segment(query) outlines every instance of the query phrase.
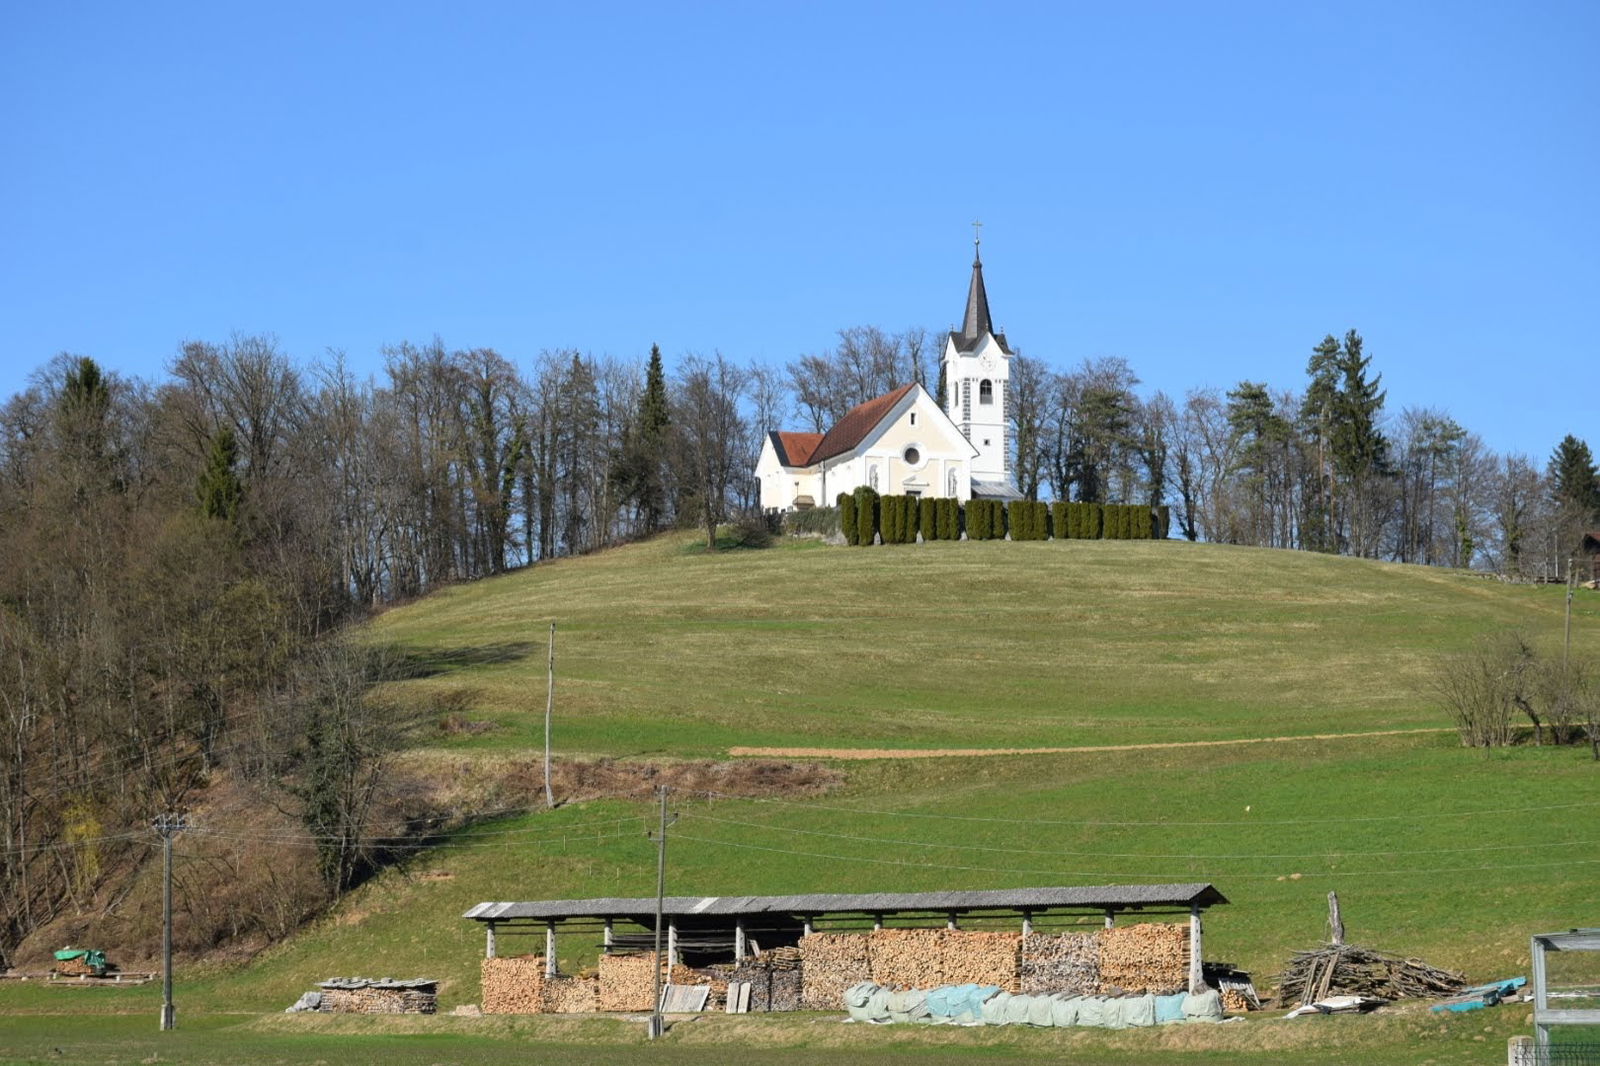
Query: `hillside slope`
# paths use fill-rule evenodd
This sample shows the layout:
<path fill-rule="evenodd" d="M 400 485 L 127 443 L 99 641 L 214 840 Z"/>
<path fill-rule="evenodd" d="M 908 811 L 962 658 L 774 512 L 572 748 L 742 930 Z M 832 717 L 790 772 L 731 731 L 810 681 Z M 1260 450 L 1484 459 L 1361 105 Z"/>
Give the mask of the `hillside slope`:
<path fill-rule="evenodd" d="M 686 538 L 665 538 L 448 590 L 382 616 L 373 633 L 402 645 L 434 673 L 405 687 L 416 699 L 448 701 L 503 727 L 470 743 L 518 748 L 542 742 L 547 627 L 558 622 L 558 737 L 564 752 L 712 754 L 740 744 L 827 747 L 1023 747 L 1225 738 L 1445 725 L 1428 692 L 1435 660 L 1485 631 L 1518 626 L 1539 639 L 1560 639 L 1562 590 L 1504 585 L 1474 574 L 1310 554 L 1176 542 L 965 542 L 848 550 L 795 541 L 767 550 L 694 555 Z M 1579 624 L 1577 642 L 1588 652 L 1599 649 L 1592 626 Z M 1579 604 L 1580 622 L 1600 616 L 1587 596 Z"/>

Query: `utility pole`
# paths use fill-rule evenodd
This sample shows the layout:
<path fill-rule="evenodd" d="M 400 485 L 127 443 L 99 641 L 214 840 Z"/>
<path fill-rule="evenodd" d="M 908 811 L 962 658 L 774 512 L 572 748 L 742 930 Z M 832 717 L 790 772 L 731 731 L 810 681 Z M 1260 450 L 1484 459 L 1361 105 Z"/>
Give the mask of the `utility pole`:
<path fill-rule="evenodd" d="M 1563 673 L 1565 674 L 1570 653 L 1571 623 L 1572 604 L 1575 592 L 1576 578 L 1573 559 L 1569 557 L 1567 571 L 1564 635 L 1563 658 Z"/>
<path fill-rule="evenodd" d="M 667 830 L 670 824 L 668 817 L 668 786 L 662 785 L 658 787 L 659 807 L 659 829 L 654 835 L 658 844 L 658 869 L 654 937 L 654 959 L 653 1006 L 648 1031 L 648 1038 L 657 1040 L 664 1032 L 664 1022 L 661 1009 L 662 989 L 662 933 L 666 868 Z"/>
<path fill-rule="evenodd" d="M 551 777 L 552 772 L 551 759 L 551 742 L 554 686 L 555 682 L 555 648 L 556 624 L 553 620 L 550 625 L 548 660 L 547 705 L 545 719 L 544 775 L 547 808 L 553 809 L 555 805 Z"/>
<path fill-rule="evenodd" d="M 161 1009 L 159 1030 L 165 1031 L 175 1029 L 175 1007 L 173 1003 L 172 968 L 172 842 L 175 835 L 188 827 L 187 816 L 170 811 L 156 817 L 153 824 L 163 841 L 163 1000 Z"/>

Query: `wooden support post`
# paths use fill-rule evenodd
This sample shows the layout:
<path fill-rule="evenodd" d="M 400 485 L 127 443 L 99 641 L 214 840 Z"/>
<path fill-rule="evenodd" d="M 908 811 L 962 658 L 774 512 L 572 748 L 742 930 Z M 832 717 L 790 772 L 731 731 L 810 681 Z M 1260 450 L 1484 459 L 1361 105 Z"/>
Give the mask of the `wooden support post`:
<path fill-rule="evenodd" d="M 1345 936 L 1345 929 L 1342 919 L 1339 901 L 1336 890 L 1328 893 L 1329 910 L 1330 940 L 1333 945 L 1343 945 Z"/>
<path fill-rule="evenodd" d="M 604 921 L 603 944 L 608 954 L 613 945 L 614 939 L 614 918 L 608 917 Z"/>
<path fill-rule="evenodd" d="M 955 930 L 959 929 L 956 912 L 948 912 L 947 917 L 947 930 Z"/>
<path fill-rule="evenodd" d="M 545 971 L 547 976 L 554 976 L 558 973 L 557 964 L 556 923 L 553 919 L 547 921 L 546 926 Z"/>
<path fill-rule="evenodd" d="M 1190 933 L 1189 944 L 1190 954 L 1189 977 L 1189 991 L 1194 994 L 1204 990 L 1201 907 L 1197 904 L 1192 904 L 1190 911 Z"/>
<path fill-rule="evenodd" d="M 486 958 L 492 959 L 497 957 L 497 933 L 495 923 L 491 921 L 486 923 Z"/>
<path fill-rule="evenodd" d="M 1033 930 L 1032 915 L 1031 911 L 1024 910 L 1022 913 L 1022 932 L 1023 936 L 1028 936 L 1032 934 Z"/>
<path fill-rule="evenodd" d="M 803 936 L 810 936 L 814 934 L 814 930 L 813 921 L 811 916 L 805 916 L 803 926 Z"/>
<path fill-rule="evenodd" d="M 874 931 L 881 931 L 884 927 L 884 915 L 880 913 L 874 915 L 874 923 L 873 927 Z"/>
<path fill-rule="evenodd" d="M 747 949 L 746 934 L 743 916 L 735 918 L 735 939 L 734 954 L 736 963 L 742 962 L 745 958 Z"/>
<path fill-rule="evenodd" d="M 1115 921 L 1115 913 L 1112 909 L 1105 912 L 1104 927 L 1106 929 L 1110 929 L 1114 927 Z"/>
<path fill-rule="evenodd" d="M 675 918 L 669 919 L 668 932 L 667 964 L 669 969 L 679 963 L 678 942 L 678 937 Z"/>

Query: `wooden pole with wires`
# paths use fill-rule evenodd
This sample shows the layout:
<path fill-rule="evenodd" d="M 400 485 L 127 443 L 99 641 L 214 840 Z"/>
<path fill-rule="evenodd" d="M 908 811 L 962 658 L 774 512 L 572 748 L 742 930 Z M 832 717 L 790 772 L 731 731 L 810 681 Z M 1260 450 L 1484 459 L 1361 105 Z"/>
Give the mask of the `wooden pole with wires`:
<path fill-rule="evenodd" d="M 662 990 L 662 940 L 668 820 L 668 786 L 658 786 L 659 808 L 659 828 L 656 834 L 658 854 L 657 887 L 654 932 L 654 952 L 653 1005 L 647 1034 L 650 1039 L 658 1039 L 664 1032 L 664 1022 L 661 1008 Z"/>
<path fill-rule="evenodd" d="M 553 794 L 552 777 L 552 732 L 553 702 L 555 679 L 555 650 L 556 624 L 553 620 L 550 625 L 548 659 L 547 703 L 544 727 L 544 785 L 547 807 L 553 809 L 555 805 Z"/>

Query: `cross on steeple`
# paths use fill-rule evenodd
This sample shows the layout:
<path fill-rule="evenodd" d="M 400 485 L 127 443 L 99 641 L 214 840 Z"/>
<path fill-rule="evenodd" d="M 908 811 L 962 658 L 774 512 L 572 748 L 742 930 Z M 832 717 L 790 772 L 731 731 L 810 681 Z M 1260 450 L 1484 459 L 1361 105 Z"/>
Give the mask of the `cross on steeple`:
<path fill-rule="evenodd" d="M 970 224 L 974 227 L 974 233 L 975 255 L 977 254 L 977 250 L 981 243 L 981 235 L 980 231 L 983 223 L 976 220 Z"/>

